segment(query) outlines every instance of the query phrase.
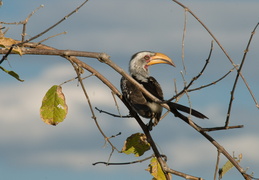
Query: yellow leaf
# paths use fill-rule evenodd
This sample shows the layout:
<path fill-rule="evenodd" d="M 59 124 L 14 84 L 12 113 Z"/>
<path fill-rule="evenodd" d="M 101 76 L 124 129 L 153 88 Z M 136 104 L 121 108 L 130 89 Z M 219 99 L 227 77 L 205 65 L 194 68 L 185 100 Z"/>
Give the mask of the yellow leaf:
<path fill-rule="evenodd" d="M 129 137 L 128 137 L 124 143 L 124 145 L 122 149 L 122 152 L 126 154 L 131 154 L 131 153 L 135 154 L 136 157 L 138 157 L 142 155 L 147 151 L 150 149 L 150 144 L 147 142 L 145 134 L 141 133 L 136 133 L 134 134 L 133 134 Z"/>
<path fill-rule="evenodd" d="M 219 179 L 223 179 L 222 178 L 228 171 L 234 167 L 234 166 L 229 160 L 222 166 L 223 167 L 219 169 Z M 238 159 L 237 157 L 233 157 L 233 158 L 238 160 L 235 160 L 239 163 L 242 159 L 242 154 L 239 154 Z"/>
<path fill-rule="evenodd" d="M 0 47 L 3 47 L 8 49 L 14 44 L 20 43 L 19 42 L 11 38 L 1 37 L 0 38 Z M 23 54 L 21 48 L 17 46 L 16 46 L 14 47 L 13 47 L 12 51 L 22 56 Z"/>
<path fill-rule="evenodd" d="M 149 166 L 146 170 L 154 177 L 153 180 L 166 180 L 166 178 L 162 169 L 158 161 L 157 162 L 157 157 L 156 159 L 155 157 L 151 159 Z"/>

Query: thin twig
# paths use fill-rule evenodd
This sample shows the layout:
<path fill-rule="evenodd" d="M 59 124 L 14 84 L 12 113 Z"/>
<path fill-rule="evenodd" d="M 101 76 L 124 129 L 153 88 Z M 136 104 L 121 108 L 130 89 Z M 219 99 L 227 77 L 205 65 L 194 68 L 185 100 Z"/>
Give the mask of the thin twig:
<path fill-rule="evenodd" d="M 99 108 L 95 107 L 96 110 L 100 112 L 98 113 L 104 113 L 110 115 L 114 117 L 123 118 L 131 118 L 134 116 L 128 115 L 125 116 L 113 114 L 106 111 L 100 110 Z"/>
<path fill-rule="evenodd" d="M 159 120 L 160 121 L 166 117 L 170 112 L 169 110 L 161 116 Z"/>
<path fill-rule="evenodd" d="M 239 78 L 241 74 L 241 71 L 245 61 L 247 53 L 248 53 L 251 42 L 257 28 L 259 24 L 258 22 L 257 24 L 253 30 L 249 39 L 246 49 L 245 49 L 243 57 L 239 68 L 238 68 L 236 77 L 234 82 L 233 87 L 231 91 L 231 94 L 229 104 L 228 110 L 226 118 L 225 126 L 227 127 L 229 124 L 230 117 L 232 106 L 232 104 L 234 99 L 234 95 L 237 83 Z M 257 102 L 256 103 L 256 107 L 259 108 L 259 106 Z"/>
<path fill-rule="evenodd" d="M 153 156 L 154 155 L 150 156 L 140 160 L 129 162 L 120 163 L 116 163 L 102 162 L 97 162 L 92 164 L 92 165 L 103 164 L 108 165 L 106 166 L 113 165 L 127 165 L 131 164 L 140 163 L 147 160 L 151 159 Z"/>
<path fill-rule="evenodd" d="M 0 65 L 4 60 L 7 60 L 8 55 L 12 52 L 13 48 L 13 46 L 8 49 L 10 50 L 7 50 L 7 52 L 2 58 L 0 61 Z"/>
<path fill-rule="evenodd" d="M 32 16 L 32 15 L 38 11 L 39 9 L 44 7 L 44 5 L 42 5 L 40 6 L 30 14 L 29 15 L 24 21 L 22 21 L 23 28 L 21 36 L 22 36 L 22 40 L 20 41 L 24 42 L 25 41 L 26 31 L 27 24 L 29 20 Z"/>
<path fill-rule="evenodd" d="M 68 80 L 63 82 L 63 83 L 60 84 L 61 87 L 62 85 L 75 80 L 79 78 L 78 77 L 74 77 L 74 78 Z M 83 80 L 92 76 L 94 75 L 92 74 L 91 74 L 87 76 L 82 78 L 82 80 Z"/>
<path fill-rule="evenodd" d="M 13 47 L 18 46 L 20 46 L 24 44 L 25 43 L 27 43 L 41 36 L 49 31 L 61 23 L 73 14 L 77 12 L 78 12 L 79 9 L 87 2 L 89 1 L 87 0 L 85 0 L 83 3 L 70 13 L 64 17 L 59 21 L 42 32 L 27 40 L 23 41 L 19 42 L 21 43 L 13 44 L 10 48 L 12 51 Z M 8 55 L 12 52 L 10 50 L 9 53 L 5 54 L 3 58 L 0 61 L 0 65 L 6 58 L 7 60 Z M 0 23 L 2 23 L 1 21 Z"/>
<path fill-rule="evenodd" d="M 187 180 L 204 180 L 204 179 L 200 177 L 196 177 L 191 175 L 180 172 L 172 169 L 168 169 L 167 171 L 172 174 L 174 174 L 181 177 L 185 178 Z"/>
<path fill-rule="evenodd" d="M 59 33 L 55 35 L 53 35 L 49 37 L 38 42 L 38 44 L 40 44 L 46 41 L 51 38 L 64 34 L 67 34 L 66 30 L 65 32 Z"/>
<path fill-rule="evenodd" d="M 42 5 L 37 8 L 27 16 L 25 20 L 17 22 L 10 22 L 12 23 L 2 22 L 1 20 L 0 24 L 13 25 L 18 25 L 27 23 L 28 21 L 34 13 L 35 13 L 41 8 L 45 6 Z"/>
<path fill-rule="evenodd" d="M 109 163 L 114 152 L 114 148 L 113 147 L 108 158 L 108 161 L 107 162 Z"/>
<path fill-rule="evenodd" d="M 189 13 L 199 22 L 210 35 L 215 41 L 221 49 L 228 59 L 235 69 L 238 70 L 238 68 L 234 62 L 230 57 L 229 55 L 217 39 L 212 33 L 209 29 L 195 14 L 187 7 L 181 3 L 176 0 L 171 0 L 173 1 L 185 9 L 188 10 Z M 259 109 L 259 106 L 255 97 L 246 80 L 242 73 L 243 72 L 239 72 L 240 76 L 241 77 L 249 92 L 256 105 L 256 107 L 258 107 Z"/>
<path fill-rule="evenodd" d="M 220 156 L 221 153 L 219 149 L 217 155 L 217 159 L 215 169 L 214 176 L 214 180 L 216 180 L 219 168 Z"/>
<path fill-rule="evenodd" d="M 72 12 L 65 16 L 60 20 L 56 23 L 48 28 L 42 32 L 31 38 L 23 42 L 17 44 L 14 46 L 19 46 L 23 44 L 31 41 L 41 36 L 49 31 L 61 23 L 66 20 L 72 15 L 77 12 L 78 12 L 79 9 L 87 2 L 89 1 L 87 0 L 86 0 L 74 10 Z"/>
<path fill-rule="evenodd" d="M 112 90 L 111 92 L 112 96 L 115 103 L 115 105 L 120 116 L 121 118 L 122 116 L 120 112 L 119 106 L 116 99 L 115 94 Z"/>
<path fill-rule="evenodd" d="M 234 68 L 233 68 L 230 70 L 220 78 L 215 81 L 212 82 L 208 84 L 200 86 L 201 87 L 190 89 L 188 89 L 187 92 L 190 92 L 202 89 L 210 86 L 215 85 L 219 82 L 225 78 L 232 72 L 233 72 Z"/>
<path fill-rule="evenodd" d="M 242 128 L 245 126 L 243 125 L 234 125 L 236 126 L 232 126 L 224 127 L 226 126 L 218 127 L 206 128 L 202 128 L 202 131 L 210 132 L 213 131 L 226 130 L 233 129 Z"/>
<path fill-rule="evenodd" d="M 182 40 L 182 63 L 184 71 L 184 73 L 185 75 L 187 71 L 186 68 L 184 61 L 185 50 L 184 46 L 185 48 L 185 39 L 186 33 L 187 19 L 187 12 L 185 8 L 184 10 L 184 26 Z"/>
<path fill-rule="evenodd" d="M 5 31 L 1 34 L 1 38 L 2 37 L 7 33 L 10 28 L 9 27 L 5 29 Z M 3 29 L 5 28 L 4 26 Z"/>
<path fill-rule="evenodd" d="M 105 139 L 107 141 L 108 141 L 112 148 L 112 153 L 115 149 L 116 150 L 119 152 L 119 150 L 111 143 L 109 139 L 105 134 L 101 128 L 97 120 L 97 117 L 95 115 L 91 102 L 85 87 L 83 81 L 82 81 L 80 72 L 78 70 L 78 63 L 76 66 L 72 59 L 76 57 L 64 57 L 69 60 L 73 66 L 77 74 L 79 82 L 83 91 L 85 96 L 88 103 L 88 108 L 89 106 L 92 115 L 92 119 L 93 119 L 98 129 Z"/>
<path fill-rule="evenodd" d="M 189 83 L 188 85 L 184 86 L 183 90 L 181 91 L 177 94 L 171 98 L 165 101 L 162 102 L 164 103 L 169 102 L 173 100 L 174 99 L 175 99 L 179 96 L 180 96 L 185 93 L 194 82 L 195 81 L 203 74 L 210 60 L 213 49 L 213 40 L 211 43 L 211 47 L 207 60 L 206 60 L 204 65 L 202 69 L 198 75 L 192 78 L 192 79 Z"/>
<path fill-rule="evenodd" d="M 188 101 L 190 109 L 190 110 L 189 114 L 188 119 L 191 117 L 192 109 L 192 107 L 190 97 L 188 93 L 187 94 L 187 90 L 185 90 L 184 94 L 186 94 Z M 184 89 L 186 89 L 186 85 L 187 83 L 185 79 L 184 75 L 181 71 L 181 74 L 183 79 L 184 85 Z"/>

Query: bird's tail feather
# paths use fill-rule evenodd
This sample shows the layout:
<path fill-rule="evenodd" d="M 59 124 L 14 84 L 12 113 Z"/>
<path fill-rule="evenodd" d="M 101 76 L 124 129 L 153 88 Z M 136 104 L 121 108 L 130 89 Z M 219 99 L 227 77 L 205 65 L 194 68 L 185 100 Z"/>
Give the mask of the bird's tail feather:
<path fill-rule="evenodd" d="M 198 118 L 205 119 L 205 118 L 208 119 L 208 117 L 207 117 L 203 114 L 193 109 L 190 109 L 190 108 L 183 105 L 178 104 L 173 102 L 169 102 L 167 103 L 170 108 L 171 112 L 174 113 L 175 116 L 177 116 L 180 118 L 186 118 L 185 116 L 178 112 L 177 110 L 190 114 Z M 181 116 L 182 117 L 180 117 L 179 116 Z M 183 117 L 182 116 L 184 116 L 184 117 Z"/>

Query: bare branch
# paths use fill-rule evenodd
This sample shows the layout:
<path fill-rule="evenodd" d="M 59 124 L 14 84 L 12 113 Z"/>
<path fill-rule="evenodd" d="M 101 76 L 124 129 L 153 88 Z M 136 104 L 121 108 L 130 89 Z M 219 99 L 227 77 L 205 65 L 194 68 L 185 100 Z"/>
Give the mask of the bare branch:
<path fill-rule="evenodd" d="M 115 95 L 113 91 L 111 91 L 111 93 L 115 103 L 115 105 L 117 108 L 118 114 L 119 112 L 120 117 L 122 117 L 120 111 L 119 106 L 116 99 Z"/>
<path fill-rule="evenodd" d="M 106 111 L 100 110 L 99 108 L 95 107 L 96 110 L 100 112 L 98 113 L 104 113 L 114 117 L 123 118 L 133 118 L 133 116 L 129 115 L 124 116 L 120 115 L 113 114 Z"/>
<path fill-rule="evenodd" d="M 211 55 L 213 50 L 213 40 L 211 43 L 211 47 L 208 58 L 207 59 L 202 69 L 198 75 L 192 78 L 192 79 L 189 83 L 189 84 L 184 86 L 183 90 L 181 91 L 177 94 L 171 98 L 165 101 L 163 101 L 163 103 L 166 102 L 164 103 L 172 101 L 174 99 L 175 99 L 185 93 L 188 92 L 189 87 L 202 75 L 206 68 L 210 60 Z"/>
<path fill-rule="evenodd" d="M 42 32 L 31 38 L 27 40 L 17 44 L 14 46 L 19 46 L 23 44 L 31 41 L 41 36 L 49 31 L 61 23 L 65 20 L 67 19 L 72 15 L 77 12 L 78 12 L 79 9 L 87 2 L 89 1 L 87 0 L 85 0 L 83 3 L 70 13 L 64 17 L 59 21 Z"/>
<path fill-rule="evenodd" d="M 89 1 L 87 0 L 85 0 L 83 3 L 70 13 L 64 17 L 59 21 L 53 25 L 42 32 L 31 38 L 25 41 L 23 40 L 19 43 L 15 44 L 13 44 L 10 48 L 11 51 L 8 52 L 10 53 L 5 54 L 5 56 L 0 60 L 0 64 L 6 59 L 7 59 L 8 56 L 11 52 L 13 48 L 13 47 L 18 46 L 20 46 L 24 44 L 25 43 L 27 43 L 41 36 L 49 31 L 61 23 L 73 14 L 77 12 L 78 12 L 79 9 L 87 2 Z M 23 27 L 23 35 L 21 36 L 25 36 L 26 27 Z M 21 38 L 23 39 L 25 38 Z M 29 16 L 30 18 L 30 15 Z"/>
<path fill-rule="evenodd" d="M 228 59 L 235 69 L 238 71 L 238 69 L 236 65 L 232 59 L 231 59 L 229 55 L 217 39 L 212 33 L 209 29 L 195 14 L 187 7 L 181 3 L 176 0 L 171 0 L 176 3 L 182 7 L 190 13 L 204 28 L 210 35 L 215 41 L 221 49 Z M 257 107 L 259 107 L 256 99 L 245 78 L 242 73 L 243 72 L 239 72 L 239 74 L 247 88 Z"/>
<path fill-rule="evenodd" d="M 30 18 L 30 16 L 31 18 L 33 14 L 41 8 L 45 6 L 42 5 L 40 6 L 30 14 L 29 15 L 25 20 L 21 22 L 23 26 L 22 35 L 21 33 L 22 38 L 22 42 L 24 42 L 25 41 L 26 31 L 27 24 Z"/>
<path fill-rule="evenodd" d="M 172 169 L 168 169 L 167 172 L 168 172 L 175 175 L 182 177 L 189 180 L 205 180 L 203 178 L 199 177 L 197 177 L 183 173 Z"/>
<path fill-rule="evenodd" d="M 187 19 L 187 12 L 185 8 L 184 11 L 184 27 L 183 31 L 182 44 L 182 62 L 184 70 L 184 74 L 186 74 L 186 67 L 184 61 L 184 56 L 185 52 L 184 54 L 185 48 L 184 49 L 185 45 L 185 42 L 184 44 L 185 40 L 186 33 Z"/>
<path fill-rule="evenodd" d="M 38 42 L 38 44 L 40 44 L 46 41 L 51 38 L 64 34 L 67 34 L 66 30 L 65 32 L 59 33 L 55 35 L 53 35 L 49 37 Z"/>
<path fill-rule="evenodd" d="M 226 77 L 232 72 L 233 72 L 234 68 L 232 68 L 232 69 L 228 71 L 228 72 L 218 79 L 217 80 L 210 83 L 206 85 L 203 85 L 197 88 L 189 89 L 188 88 L 187 92 L 190 92 L 202 89 L 210 86 L 215 85 Z"/>
<path fill-rule="evenodd" d="M 129 162 L 120 163 L 116 163 L 102 162 L 97 162 L 92 164 L 92 165 L 103 164 L 108 165 L 106 166 L 113 165 L 127 165 L 131 164 L 140 163 L 147 160 L 151 159 L 153 156 L 154 155 L 150 156 L 140 160 Z"/>
<path fill-rule="evenodd" d="M 237 125 L 235 126 L 231 126 L 225 127 L 227 126 L 219 127 L 206 128 L 202 128 L 202 130 L 208 132 L 213 131 L 226 130 L 233 129 L 242 128 L 245 126 L 243 125 Z"/>
<path fill-rule="evenodd" d="M 65 56 L 63 57 L 70 61 L 74 68 L 77 74 L 79 81 L 80 84 L 86 98 L 88 103 L 88 105 L 92 114 L 92 118 L 94 121 L 98 129 L 105 139 L 107 141 L 108 141 L 112 148 L 112 153 L 114 150 L 114 149 L 118 151 L 119 153 L 119 150 L 113 145 L 109 139 L 105 134 L 101 128 L 98 122 L 93 109 L 90 99 L 86 91 L 86 89 L 81 78 L 81 75 L 79 71 L 78 70 L 78 64 L 77 64 L 73 61 L 78 58 Z"/>
<path fill-rule="evenodd" d="M 238 80 L 241 75 L 241 71 L 245 61 L 247 53 L 248 53 L 251 42 L 257 28 L 259 24 L 258 22 L 257 24 L 253 30 L 249 39 L 246 49 L 245 49 L 244 53 L 240 66 L 237 71 L 237 73 L 233 86 L 231 93 L 229 104 L 228 110 L 226 118 L 225 126 L 227 127 L 229 124 L 230 115 L 232 107 L 232 104 L 234 99 L 234 95 L 236 87 Z M 254 100 L 256 104 L 256 107 L 259 108 L 259 106 L 253 94 L 253 93 L 250 92 L 250 93 Z M 248 84 L 247 85 L 248 87 Z"/>
<path fill-rule="evenodd" d="M 217 158 L 217 160 L 215 168 L 214 176 L 214 180 L 216 180 L 216 179 L 218 172 L 219 168 L 220 156 L 221 153 L 219 149 L 218 151 Z"/>
<path fill-rule="evenodd" d="M 0 24 L 11 25 L 13 25 L 26 24 L 32 16 L 34 14 L 41 8 L 45 6 L 42 5 L 40 6 L 34 10 L 34 11 L 29 14 L 25 20 L 17 22 L 13 22 L 9 23 L 5 22 L 0 22 Z"/>

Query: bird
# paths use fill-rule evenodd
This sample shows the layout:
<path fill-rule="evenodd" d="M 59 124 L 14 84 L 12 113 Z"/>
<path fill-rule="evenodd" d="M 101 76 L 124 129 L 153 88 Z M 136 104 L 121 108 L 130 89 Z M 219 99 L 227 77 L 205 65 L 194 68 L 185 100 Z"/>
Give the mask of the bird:
<path fill-rule="evenodd" d="M 163 93 L 162 89 L 160 85 L 155 78 L 149 75 L 149 66 L 157 64 L 167 64 L 175 67 L 174 62 L 166 55 L 162 53 L 149 51 L 141 51 L 133 54 L 129 63 L 129 72 L 132 78 L 136 80 L 140 84 L 155 97 L 162 101 L 164 101 Z M 126 101 L 132 108 L 136 113 L 145 118 L 151 119 L 147 125 L 150 130 L 157 125 L 160 120 L 162 113 L 163 107 L 159 104 L 155 102 L 138 89 L 137 87 L 124 77 L 122 77 L 120 83 L 122 94 Z M 190 114 L 198 118 L 203 119 L 207 119 L 209 118 L 196 110 L 190 108 L 186 106 L 173 102 L 166 102 L 174 116 L 182 119 L 186 121 L 189 119 L 186 116 L 180 113 L 179 111 Z"/>

